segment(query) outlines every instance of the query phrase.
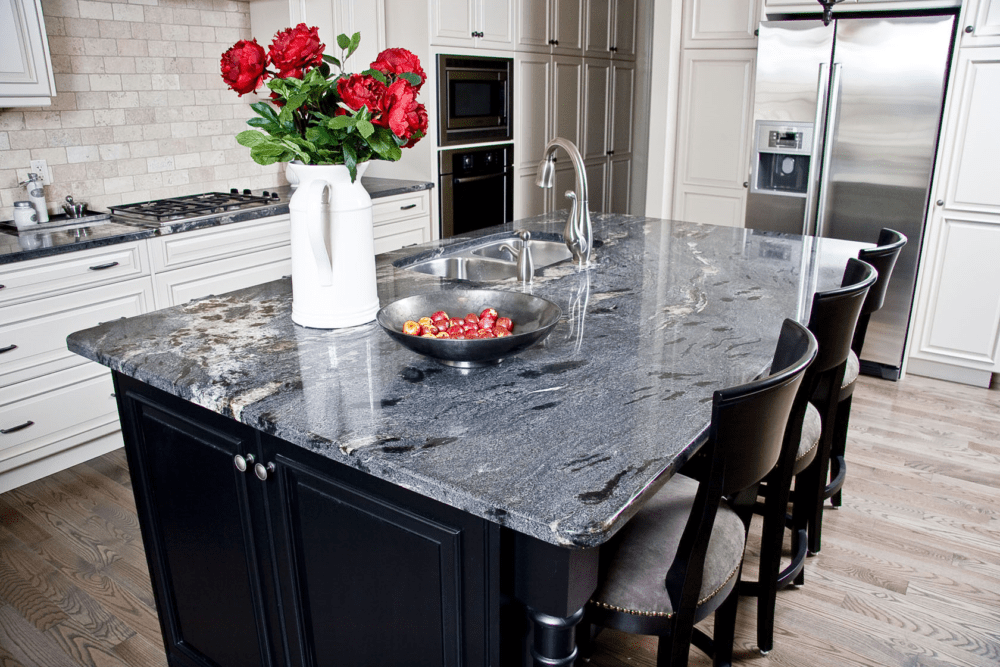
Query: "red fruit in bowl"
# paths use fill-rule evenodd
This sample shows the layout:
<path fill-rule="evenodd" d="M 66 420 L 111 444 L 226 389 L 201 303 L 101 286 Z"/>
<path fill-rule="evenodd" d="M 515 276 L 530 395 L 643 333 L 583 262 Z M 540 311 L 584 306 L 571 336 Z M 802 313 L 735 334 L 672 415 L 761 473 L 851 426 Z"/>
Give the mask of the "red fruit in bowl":
<path fill-rule="evenodd" d="M 444 311 L 438 311 L 431 315 L 431 320 L 436 324 L 442 320 L 449 320 L 448 314 Z"/>
<path fill-rule="evenodd" d="M 449 321 L 449 327 L 457 326 L 464 327 L 465 320 L 460 318 L 450 318 Z"/>
<path fill-rule="evenodd" d="M 495 338 L 495 335 L 492 330 L 486 329 L 480 329 L 477 333 L 477 338 L 484 339 Z"/>
<path fill-rule="evenodd" d="M 464 334 L 465 328 L 459 325 L 455 325 L 448 328 L 447 332 L 450 336 L 455 337 Z"/>
<path fill-rule="evenodd" d="M 478 330 L 478 325 L 470 322 L 465 322 L 463 325 L 463 329 L 467 332 L 474 332 Z"/>
<path fill-rule="evenodd" d="M 439 331 L 439 327 L 432 325 L 423 325 L 421 328 L 421 334 L 427 334 L 436 335 Z"/>
<path fill-rule="evenodd" d="M 436 338 L 436 335 L 434 334 L 428 333 L 424 333 L 420 335 L 420 337 L 435 338 Z"/>
<path fill-rule="evenodd" d="M 493 332 L 494 336 L 498 338 L 512 335 L 511 332 L 507 329 L 501 326 L 497 326 L 493 328 Z"/>
<path fill-rule="evenodd" d="M 424 326 L 428 326 L 433 324 L 433 322 L 430 317 L 422 317 L 417 320 L 419 325 Z"/>
<path fill-rule="evenodd" d="M 450 334 L 446 331 L 439 331 L 436 335 L 435 337 L 439 339 L 449 339 L 451 338 Z"/>
<path fill-rule="evenodd" d="M 495 319 L 499 316 L 496 310 L 490 307 L 486 307 L 479 315 L 480 319 L 484 319 L 488 317 Z"/>
<path fill-rule="evenodd" d="M 413 335 L 420 335 L 421 331 L 421 327 L 418 323 L 411 320 L 404 323 L 402 330 L 404 334 Z"/>
<path fill-rule="evenodd" d="M 465 317 L 465 321 L 474 324 L 478 324 L 479 318 L 475 313 L 468 313 Z"/>
<path fill-rule="evenodd" d="M 496 322 L 495 318 L 489 317 L 485 317 L 479 320 L 479 328 L 482 329 L 492 330 L 494 327 Z"/>
<path fill-rule="evenodd" d="M 513 332 L 513 324 L 511 319 L 506 317 L 497 318 L 495 326 L 506 328 L 509 332 Z"/>

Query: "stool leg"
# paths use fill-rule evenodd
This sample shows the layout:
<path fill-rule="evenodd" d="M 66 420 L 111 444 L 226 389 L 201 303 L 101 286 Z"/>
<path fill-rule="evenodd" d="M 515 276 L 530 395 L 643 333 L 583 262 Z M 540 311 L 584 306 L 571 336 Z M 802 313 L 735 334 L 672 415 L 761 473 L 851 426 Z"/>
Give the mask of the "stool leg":
<path fill-rule="evenodd" d="M 839 476 L 846 476 L 846 464 L 845 459 L 847 438 L 853 393 L 839 402 L 836 415 L 831 452 L 831 470 L 830 477 L 832 481 Z M 841 485 L 830 497 L 832 505 L 839 508 L 842 504 L 842 480 Z"/>

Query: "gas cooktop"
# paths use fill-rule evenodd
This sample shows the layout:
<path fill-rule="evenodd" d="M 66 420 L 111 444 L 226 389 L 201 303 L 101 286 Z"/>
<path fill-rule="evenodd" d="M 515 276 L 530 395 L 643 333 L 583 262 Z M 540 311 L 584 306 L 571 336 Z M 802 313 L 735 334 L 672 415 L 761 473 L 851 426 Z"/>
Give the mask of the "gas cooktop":
<path fill-rule="evenodd" d="M 216 192 L 150 201 L 110 207 L 111 212 L 120 222 L 146 224 L 167 224 L 172 222 L 216 215 L 220 213 L 248 210 L 281 205 L 285 203 L 276 192 L 269 193 L 265 191 L 260 195 L 253 195 L 250 190 L 245 190 L 241 193 L 234 188 L 229 194 Z"/>

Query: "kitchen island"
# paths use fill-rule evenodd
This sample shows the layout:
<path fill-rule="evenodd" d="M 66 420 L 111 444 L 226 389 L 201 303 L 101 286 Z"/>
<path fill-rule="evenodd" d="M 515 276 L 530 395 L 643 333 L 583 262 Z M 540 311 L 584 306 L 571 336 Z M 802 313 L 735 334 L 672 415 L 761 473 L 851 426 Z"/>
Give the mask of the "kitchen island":
<path fill-rule="evenodd" d="M 574 623 L 595 585 L 598 550 L 701 444 L 710 418 L 713 390 L 746 381 L 766 371 L 784 317 L 803 318 L 813 291 L 838 285 L 844 265 L 862 244 L 616 215 L 594 215 L 596 247 L 591 269 L 559 264 L 540 270 L 529 290 L 558 304 L 565 315 L 546 341 L 497 366 L 467 371 L 443 367 L 401 348 L 373 323 L 340 331 L 307 330 L 290 322 L 291 287 L 282 280 L 107 324 L 69 336 L 69 348 L 113 369 L 128 457 L 168 655 L 174 664 L 392 664 L 425 665 L 572 664 Z M 406 265 L 477 242 L 472 234 L 381 255 L 377 260 L 380 301 L 470 285 L 409 271 Z M 485 230 L 477 238 L 529 229 L 537 239 L 559 232 L 565 215 L 556 213 Z M 523 286 L 510 280 L 481 286 L 517 290 Z"/>

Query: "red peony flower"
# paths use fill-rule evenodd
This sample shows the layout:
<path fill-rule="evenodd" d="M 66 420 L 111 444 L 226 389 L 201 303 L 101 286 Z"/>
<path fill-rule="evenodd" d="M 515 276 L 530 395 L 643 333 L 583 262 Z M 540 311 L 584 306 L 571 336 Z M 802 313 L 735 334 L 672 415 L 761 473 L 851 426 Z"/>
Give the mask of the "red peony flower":
<path fill-rule="evenodd" d="M 262 47 L 254 40 L 252 41 L 240 40 L 222 55 L 220 66 L 223 80 L 235 91 L 241 96 L 247 93 L 255 92 L 269 75 L 266 71 L 267 55 Z"/>
<path fill-rule="evenodd" d="M 418 75 L 421 79 L 420 83 L 413 87 L 418 91 L 426 80 L 426 74 L 422 68 L 418 57 L 407 49 L 399 48 L 388 48 L 381 52 L 371 64 L 371 68 L 389 75 L 397 75 L 403 73 L 413 73 Z"/>
<path fill-rule="evenodd" d="M 388 87 L 380 105 L 381 117 L 376 124 L 387 126 L 396 136 L 409 141 L 403 147 L 410 147 L 418 141 L 420 137 L 412 137 L 418 131 L 425 134 L 428 124 L 428 117 L 425 107 L 416 101 L 417 90 L 408 82 L 401 78 Z"/>
<path fill-rule="evenodd" d="M 325 45 L 320 42 L 317 27 L 308 28 L 303 22 L 294 27 L 279 32 L 275 35 L 268 54 L 274 66 L 281 72 L 286 72 L 294 70 L 303 70 L 309 67 L 321 65 Z"/>
<path fill-rule="evenodd" d="M 304 73 L 302 69 L 292 69 L 288 70 L 284 70 L 275 75 L 276 78 L 293 78 L 302 79 Z"/>
<path fill-rule="evenodd" d="M 355 112 L 365 105 L 373 115 L 379 111 L 381 102 L 387 91 L 386 86 L 370 75 L 353 74 L 346 78 L 342 78 L 337 81 L 337 91 L 343 102 Z M 373 118 L 373 122 L 378 124 Z"/>

